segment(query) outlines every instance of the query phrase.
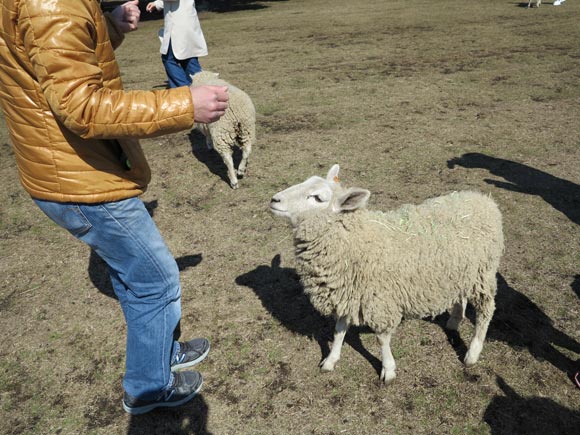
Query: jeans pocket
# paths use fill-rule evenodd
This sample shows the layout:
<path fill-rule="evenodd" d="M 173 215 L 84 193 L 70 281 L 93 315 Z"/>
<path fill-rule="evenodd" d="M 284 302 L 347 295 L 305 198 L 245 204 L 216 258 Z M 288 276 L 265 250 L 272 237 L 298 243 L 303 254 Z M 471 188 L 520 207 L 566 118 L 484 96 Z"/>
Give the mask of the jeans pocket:
<path fill-rule="evenodd" d="M 34 201 L 47 216 L 57 224 L 68 231 L 77 238 L 90 230 L 92 226 L 78 204 L 64 203 L 60 203 L 33 199 Z"/>

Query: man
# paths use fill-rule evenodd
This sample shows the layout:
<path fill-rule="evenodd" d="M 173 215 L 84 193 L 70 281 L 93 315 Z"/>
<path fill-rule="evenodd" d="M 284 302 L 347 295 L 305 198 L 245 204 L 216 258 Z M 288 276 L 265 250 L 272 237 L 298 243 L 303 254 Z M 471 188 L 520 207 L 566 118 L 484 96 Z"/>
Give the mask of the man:
<path fill-rule="evenodd" d="M 162 61 L 167 74 L 169 87 L 172 88 L 191 84 L 191 77 L 202 70 L 198 57 L 206 56 L 208 52 L 206 42 L 201 27 L 197 13 L 194 0 L 156 0 L 147 4 L 146 11 L 150 12 L 164 10 L 164 27 L 161 35 L 160 33 Z"/>
<path fill-rule="evenodd" d="M 136 415 L 156 408 L 178 406 L 192 399 L 202 386 L 202 377 L 197 371 L 176 371 L 202 361 L 210 349 L 206 339 L 178 342 L 174 336 L 181 315 L 179 273 L 177 266 L 150 216 L 138 196 L 145 191 L 150 178 L 150 169 L 137 139 L 191 129 L 195 122 L 210 123 L 220 118 L 227 107 L 228 96 L 226 87 L 183 87 L 167 90 L 145 91 L 124 91 L 113 49 L 122 42 L 124 33 L 136 29 L 139 19 L 138 0 L 132 0 L 103 16 L 98 0 L 0 0 L 0 88 L 1 104 L 12 140 L 21 183 L 35 202 L 51 219 L 88 245 L 105 260 L 127 324 L 127 339 L 123 407 L 128 412 Z"/>

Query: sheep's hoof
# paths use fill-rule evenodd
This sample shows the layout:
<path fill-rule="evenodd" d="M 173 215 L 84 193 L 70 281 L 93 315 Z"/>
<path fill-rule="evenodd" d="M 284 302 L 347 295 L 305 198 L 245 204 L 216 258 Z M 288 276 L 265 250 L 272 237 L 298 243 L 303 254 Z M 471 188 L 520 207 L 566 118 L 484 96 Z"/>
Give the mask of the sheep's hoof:
<path fill-rule="evenodd" d="M 233 184 L 235 183 L 230 183 L 231 188 L 233 189 L 237 189 L 239 188 L 239 184 L 237 183 Z"/>
<path fill-rule="evenodd" d="M 390 371 L 386 371 L 383 367 L 381 374 L 380 379 L 385 385 L 389 385 L 394 381 L 396 377 L 396 373 L 394 370 Z"/>
<path fill-rule="evenodd" d="M 474 366 L 477 362 L 478 360 L 478 356 L 476 357 L 472 356 L 469 351 L 464 360 L 464 364 L 466 367 L 470 367 Z"/>
<path fill-rule="evenodd" d="M 320 365 L 320 370 L 323 372 L 330 372 L 334 371 L 335 365 L 336 363 L 331 362 L 327 357 Z"/>

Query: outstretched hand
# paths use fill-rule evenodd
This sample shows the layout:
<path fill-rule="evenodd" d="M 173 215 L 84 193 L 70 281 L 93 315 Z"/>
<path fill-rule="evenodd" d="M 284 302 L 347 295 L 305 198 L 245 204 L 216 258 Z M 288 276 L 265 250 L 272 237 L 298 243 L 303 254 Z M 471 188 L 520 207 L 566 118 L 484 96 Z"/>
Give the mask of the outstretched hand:
<path fill-rule="evenodd" d="M 123 32 L 126 33 L 137 30 L 140 17 L 139 0 L 130 0 L 117 7 L 112 11 L 112 15 Z"/>
<path fill-rule="evenodd" d="M 190 86 L 191 93 L 194 107 L 194 121 L 200 123 L 210 123 L 216 121 L 223 116 L 228 106 L 229 96 L 227 86 L 202 85 L 204 86 Z"/>
<path fill-rule="evenodd" d="M 151 13 L 157 10 L 157 9 L 154 2 L 149 2 L 146 6 L 146 11 L 150 13 Z"/>

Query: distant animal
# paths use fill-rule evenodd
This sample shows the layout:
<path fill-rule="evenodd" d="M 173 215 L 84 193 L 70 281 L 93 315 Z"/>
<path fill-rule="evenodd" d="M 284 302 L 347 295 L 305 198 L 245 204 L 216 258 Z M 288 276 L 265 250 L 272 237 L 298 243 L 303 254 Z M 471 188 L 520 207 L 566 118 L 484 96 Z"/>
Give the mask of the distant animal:
<path fill-rule="evenodd" d="M 535 2 L 535 6 L 539 8 L 541 3 L 541 0 L 529 0 L 527 7 L 530 8 L 533 2 L 534 4 Z"/>
<path fill-rule="evenodd" d="M 495 308 L 496 276 L 504 246 L 501 214 L 496 204 L 489 196 L 470 191 L 456 192 L 430 199 L 418 205 L 404 205 L 396 210 L 385 212 L 366 210 L 370 191 L 356 187 L 344 188 L 338 178 L 339 166 L 334 164 L 325 178 L 315 176 L 275 194 L 271 200 L 270 209 L 274 214 L 288 219 L 293 227 L 296 267 L 306 294 L 315 308 L 324 315 L 334 316 L 337 320 L 330 354 L 321 363 L 322 371 L 332 371 L 340 357 L 342 343 L 349 325 L 365 325 L 375 331 L 381 347 L 382 359 L 381 379 L 386 385 L 394 380 L 396 366 L 390 347 L 391 336 L 403 318 L 420 318 L 437 315 L 452 307 L 446 327 L 455 331 L 465 315 L 466 303 L 472 303 L 476 313 L 475 332 L 464 361 L 467 366 L 477 363 Z"/>
<path fill-rule="evenodd" d="M 239 186 L 238 178 L 242 178 L 246 174 L 248 159 L 256 142 L 256 119 L 255 108 L 251 99 L 246 93 L 220 78 L 218 73 L 203 71 L 191 76 L 193 85 L 209 85 L 228 86 L 229 100 L 229 106 L 225 113 L 218 121 L 208 124 L 197 123 L 195 128 L 205 136 L 208 149 L 214 148 L 222 158 L 226 166 L 230 186 L 236 190 Z M 234 168 L 233 153 L 235 145 L 242 150 L 242 157 L 237 169 Z"/>

